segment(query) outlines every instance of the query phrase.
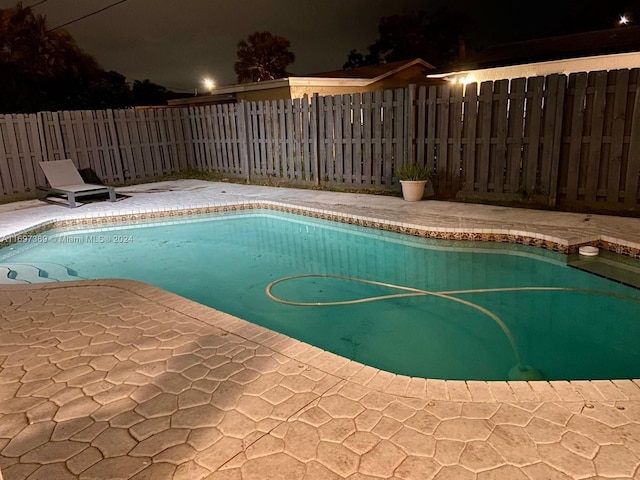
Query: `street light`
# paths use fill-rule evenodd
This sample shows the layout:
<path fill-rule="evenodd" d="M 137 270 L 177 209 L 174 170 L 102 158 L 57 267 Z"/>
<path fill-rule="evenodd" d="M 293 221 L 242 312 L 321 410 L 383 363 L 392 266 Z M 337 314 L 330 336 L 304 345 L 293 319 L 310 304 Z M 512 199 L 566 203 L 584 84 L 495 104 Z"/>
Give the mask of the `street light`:
<path fill-rule="evenodd" d="M 621 15 L 623 16 L 620 16 L 619 24 L 621 25 L 625 25 L 629 24 L 630 20 L 629 19 L 626 15 Z"/>
<path fill-rule="evenodd" d="M 204 79 L 203 80 L 203 85 L 206 91 L 210 91 L 209 92 L 215 88 L 215 82 L 210 78 L 206 78 Z"/>

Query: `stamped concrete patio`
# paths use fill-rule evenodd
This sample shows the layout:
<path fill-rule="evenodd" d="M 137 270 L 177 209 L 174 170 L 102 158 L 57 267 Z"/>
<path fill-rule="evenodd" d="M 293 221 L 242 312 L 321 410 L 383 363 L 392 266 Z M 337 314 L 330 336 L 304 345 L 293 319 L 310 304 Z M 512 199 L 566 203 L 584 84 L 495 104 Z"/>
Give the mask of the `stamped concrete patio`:
<path fill-rule="evenodd" d="M 411 378 L 377 370 L 324 351 L 145 284 L 123 280 L 95 281 L 7 286 L 0 288 L 0 468 L 5 480 L 30 479 L 329 479 L 545 479 L 640 478 L 640 381 L 468 382 Z M 117 204 L 95 203 L 73 210 L 31 201 L 0 206 L 0 239 L 49 220 L 191 208 L 229 203 L 267 201 L 435 228 L 506 230 L 532 233 L 573 244 L 603 238 L 636 248 L 640 240 L 640 220 L 439 202 L 406 203 L 397 198 L 190 181 L 137 186 L 118 190 L 131 196 Z"/>

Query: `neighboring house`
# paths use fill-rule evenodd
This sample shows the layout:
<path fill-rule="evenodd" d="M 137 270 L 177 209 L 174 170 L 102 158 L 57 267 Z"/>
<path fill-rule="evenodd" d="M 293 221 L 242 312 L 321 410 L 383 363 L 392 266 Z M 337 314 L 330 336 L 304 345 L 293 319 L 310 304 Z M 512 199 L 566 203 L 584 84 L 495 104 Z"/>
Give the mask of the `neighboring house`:
<path fill-rule="evenodd" d="M 496 46 L 472 55 L 448 69 L 436 70 L 434 66 L 421 59 L 401 61 L 378 65 L 289 77 L 281 79 L 225 86 L 214 89 L 210 94 L 168 101 L 170 106 L 185 106 L 254 101 L 302 98 L 313 94 L 328 95 L 359 93 L 406 87 L 411 84 L 420 85 L 437 85 L 446 81 L 466 83 L 547 75 L 557 73 L 568 74 L 576 72 L 640 68 L 640 26 L 626 26 L 613 29 L 531 40 Z"/>
<path fill-rule="evenodd" d="M 640 26 L 626 26 L 613 29 L 531 40 L 492 47 L 471 56 L 449 69 L 431 72 L 428 77 L 434 79 L 444 79 L 454 82 L 470 83 L 483 81 L 547 75 L 557 73 L 568 74 L 577 72 L 640 68 Z"/>
<path fill-rule="evenodd" d="M 435 68 L 421 58 L 372 66 L 318 73 L 304 76 L 295 76 L 274 80 L 239 84 L 220 87 L 212 90 L 210 94 L 183 99 L 169 101 L 170 106 L 188 106 L 245 101 L 275 100 L 300 98 L 314 94 L 327 95 L 347 94 L 377 91 L 393 88 L 405 87 L 411 84 L 420 85 L 438 83 L 440 81 L 428 79 L 426 74 Z"/>

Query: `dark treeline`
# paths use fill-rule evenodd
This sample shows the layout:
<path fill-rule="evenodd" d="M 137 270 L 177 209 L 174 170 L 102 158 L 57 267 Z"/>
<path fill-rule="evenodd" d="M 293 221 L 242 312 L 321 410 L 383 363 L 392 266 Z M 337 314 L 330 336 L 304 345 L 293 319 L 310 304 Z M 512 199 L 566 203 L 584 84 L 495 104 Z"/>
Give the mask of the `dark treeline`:
<path fill-rule="evenodd" d="M 122 108 L 139 105 L 163 105 L 168 98 L 175 98 L 174 94 L 163 87 L 147 80 L 128 83 L 125 77 L 117 72 L 103 70 L 91 56 L 82 51 L 70 34 L 64 29 L 49 30 L 45 17 L 34 13 L 31 8 L 18 3 L 14 8 L 0 9 L 0 113 L 28 113 L 46 110 L 60 110 Z"/>

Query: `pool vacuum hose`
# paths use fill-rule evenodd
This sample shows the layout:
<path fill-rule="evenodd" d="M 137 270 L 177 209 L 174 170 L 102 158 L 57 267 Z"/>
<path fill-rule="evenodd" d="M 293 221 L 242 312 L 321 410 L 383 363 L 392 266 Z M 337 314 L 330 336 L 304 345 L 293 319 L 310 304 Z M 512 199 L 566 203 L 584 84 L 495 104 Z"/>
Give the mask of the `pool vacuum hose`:
<path fill-rule="evenodd" d="M 612 296 L 640 303 L 640 299 L 605 291 L 585 289 L 560 287 L 515 287 L 484 289 L 461 290 L 442 292 L 435 292 L 398 285 L 353 277 L 328 274 L 304 274 L 280 278 L 270 283 L 266 288 L 266 293 L 268 297 L 277 302 L 286 305 L 312 307 L 350 305 L 399 298 L 419 296 L 433 296 L 456 302 L 472 308 L 491 318 L 501 329 L 507 338 L 510 344 L 517 361 L 516 365 L 509 370 L 507 379 L 515 381 L 527 381 L 540 380 L 544 378 L 541 371 L 525 362 L 512 333 L 506 324 L 495 314 L 489 310 L 475 303 L 453 296 L 476 293 L 508 292 L 517 291 L 567 291 Z M 272 289 L 278 284 L 297 279 L 318 278 L 332 278 L 386 287 L 403 291 L 407 293 L 400 293 L 349 300 L 328 302 L 301 302 L 286 300 L 273 295 Z"/>

